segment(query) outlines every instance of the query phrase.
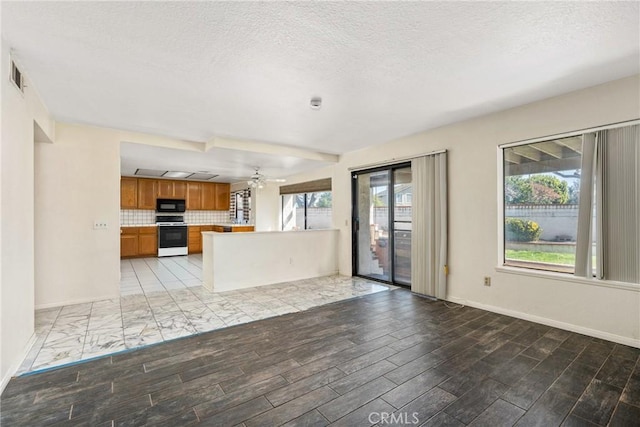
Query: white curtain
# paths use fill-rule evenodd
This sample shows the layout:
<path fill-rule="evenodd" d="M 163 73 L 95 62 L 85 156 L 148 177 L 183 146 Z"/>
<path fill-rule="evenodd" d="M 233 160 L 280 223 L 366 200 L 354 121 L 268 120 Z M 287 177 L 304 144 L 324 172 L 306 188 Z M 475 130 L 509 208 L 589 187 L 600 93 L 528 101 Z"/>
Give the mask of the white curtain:
<path fill-rule="evenodd" d="M 583 139 L 578 226 L 576 249 L 575 276 L 591 278 L 595 277 L 610 280 L 632 283 L 640 283 L 640 125 L 632 125 L 583 135 Z M 595 258 L 597 263 L 593 269 L 593 243 L 594 239 L 596 244 Z"/>
<path fill-rule="evenodd" d="M 593 187 L 594 186 L 596 170 L 596 133 L 590 133 L 582 135 L 582 153 L 580 179 L 580 188 L 578 218 L 578 226 L 576 244 L 576 250 L 575 275 L 581 277 L 592 277 L 592 267 L 593 215 L 595 203 Z"/>
<path fill-rule="evenodd" d="M 447 154 L 446 152 L 413 159 L 411 164 L 413 192 L 412 201 L 412 238 L 411 261 L 411 288 L 413 292 L 442 299 L 446 297 L 447 234 Z"/>
<path fill-rule="evenodd" d="M 640 125 L 633 125 L 599 132 L 599 137 L 603 142 L 602 148 L 599 158 L 601 174 L 598 178 L 601 197 L 597 198 L 601 205 L 598 212 L 601 231 L 599 245 L 602 249 L 598 251 L 601 261 L 604 279 L 632 283 L 640 283 Z"/>

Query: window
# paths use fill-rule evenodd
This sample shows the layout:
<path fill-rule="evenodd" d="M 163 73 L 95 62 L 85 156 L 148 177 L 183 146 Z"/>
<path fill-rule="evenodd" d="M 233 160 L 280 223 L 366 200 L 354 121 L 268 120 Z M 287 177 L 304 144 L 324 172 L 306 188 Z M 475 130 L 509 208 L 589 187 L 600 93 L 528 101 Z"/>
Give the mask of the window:
<path fill-rule="evenodd" d="M 591 277 L 636 283 L 640 282 L 640 269 L 638 261 L 640 257 L 640 185 L 637 178 L 640 171 L 640 125 L 613 127 L 566 137 L 503 147 L 504 265 L 568 273 L 583 277 Z"/>
<path fill-rule="evenodd" d="M 249 188 L 244 190 L 232 193 L 230 209 L 231 214 L 231 218 L 233 222 L 238 224 L 249 223 L 251 219 L 250 217 L 251 207 L 250 209 L 251 201 L 251 192 Z"/>
<path fill-rule="evenodd" d="M 327 229 L 332 227 L 332 193 L 328 190 L 323 192 L 318 192 L 291 194 L 282 195 L 282 231 L 313 229 Z"/>
<path fill-rule="evenodd" d="M 574 272 L 578 215 L 578 200 L 580 188 L 581 156 L 582 142 L 580 136 L 504 148 L 504 212 L 505 264 L 510 265 L 572 273 Z"/>
<path fill-rule="evenodd" d="M 332 195 L 331 190 L 332 182 L 331 178 L 327 178 L 318 180 L 283 186 L 280 187 L 280 192 L 282 204 L 282 231 L 296 230 L 317 229 L 327 229 L 332 227 Z"/>

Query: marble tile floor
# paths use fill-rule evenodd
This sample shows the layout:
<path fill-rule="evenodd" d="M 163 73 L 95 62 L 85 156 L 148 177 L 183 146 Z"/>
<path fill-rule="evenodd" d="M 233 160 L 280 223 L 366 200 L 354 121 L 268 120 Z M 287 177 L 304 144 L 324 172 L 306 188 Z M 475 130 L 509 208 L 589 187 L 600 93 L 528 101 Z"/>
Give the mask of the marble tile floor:
<path fill-rule="evenodd" d="M 330 276 L 220 293 L 213 293 L 204 288 L 201 281 L 201 256 L 153 258 L 122 261 L 121 297 L 117 299 L 78 304 L 36 311 L 36 341 L 17 374 L 45 369 L 70 363 L 230 326 L 304 310 L 313 307 L 396 288 L 364 279 L 341 276 Z"/>

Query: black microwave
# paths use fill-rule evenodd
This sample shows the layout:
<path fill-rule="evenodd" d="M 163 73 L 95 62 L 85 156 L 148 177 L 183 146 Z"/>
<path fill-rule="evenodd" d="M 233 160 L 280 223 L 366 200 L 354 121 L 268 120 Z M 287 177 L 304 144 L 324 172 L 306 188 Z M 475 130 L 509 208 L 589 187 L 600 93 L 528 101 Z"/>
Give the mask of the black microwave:
<path fill-rule="evenodd" d="M 186 208 L 186 204 L 184 199 L 157 199 L 156 204 L 156 212 L 185 212 Z"/>

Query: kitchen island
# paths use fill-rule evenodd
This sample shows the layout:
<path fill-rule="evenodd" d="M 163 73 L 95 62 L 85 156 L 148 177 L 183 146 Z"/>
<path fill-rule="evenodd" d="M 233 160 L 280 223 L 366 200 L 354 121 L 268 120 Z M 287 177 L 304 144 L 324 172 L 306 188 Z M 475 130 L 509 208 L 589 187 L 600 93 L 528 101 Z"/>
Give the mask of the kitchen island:
<path fill-rule="evenodd" d="M 204 286 L 211 291 L 220 292 L 336 274 L 338 270 L 337 254 L 338 230 L 330 229 L 326 230 L 279 231 L 244 233 L 202 232 L 203 264 L 203 276 Z"/>

